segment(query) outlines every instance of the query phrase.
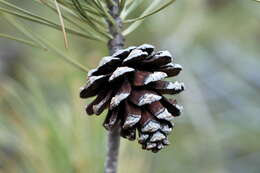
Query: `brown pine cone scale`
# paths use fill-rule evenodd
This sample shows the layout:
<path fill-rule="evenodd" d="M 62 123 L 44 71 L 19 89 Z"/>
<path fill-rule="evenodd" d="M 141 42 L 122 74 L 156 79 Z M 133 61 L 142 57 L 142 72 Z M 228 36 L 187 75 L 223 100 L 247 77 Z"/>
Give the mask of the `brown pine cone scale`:
<path fill-rule="evenodd" d="M 110 130 L 114 128 L 121 128 L 121 136 L 130 140 L 136 140 L 136 131 L 138 131 L 138 141 L 142 146 L 143 149 L 149 150 L 156 152 L 160 150 L 169 144 L 168 136 L 171 132 L 174 125 L 172 122 L 173 119 L 181 114 L 182 107 L 177 104 L 176 100 L 164 97 L 163 94 L 175 95 L 183 91 L 185 87 L 183 83 L 177 81 L 173 82 L 162 80 L 166 78 L 177 76 L 182 69 L 181 65 L 173 63 L 173 58 L 169 51 L 154 51 L 154 46 L 148 44 L 144 44 L 138 47 L 131 47 L 117 51 L 111 56 L 104 57 L 100 62 L 97 68 L 90 71 L 89 70 L 87 84 L 81 88 L 80 97 L 84 99 L 95 96 L 97 97 L 91 103 L 86 106 L 86 112 L 90 115 L 100 115 L 105 109 L 109 109 L 107 115 L 103 124 L 106 129 Z"/>

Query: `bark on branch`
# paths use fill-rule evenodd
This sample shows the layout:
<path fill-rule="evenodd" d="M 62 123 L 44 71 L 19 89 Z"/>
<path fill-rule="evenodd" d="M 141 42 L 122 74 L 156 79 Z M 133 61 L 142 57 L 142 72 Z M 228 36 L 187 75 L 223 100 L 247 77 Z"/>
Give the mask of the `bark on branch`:
<path fill-rule="evenodd" d="M 109 8 L 109 12 L 113 18 L 114 18 L 115 22 L 114 24 L 110 22 L 107 20 L 109 26 L 109 30 L 110 34 L 114 37 L 108 42 L 108 48 L 111 56 L 115 51 L 116 51 L 123 48 L 124 44 L 124 39 L 121 32 L 122 24 L 122 22 L 120 18 L 119 0 L 111 0 L 115 2 L 114 3 L 110 3 L 108 7 Z M 118 157 L 120 142 L 120 127 L 118 126 L 108 132 L 108 149 L 106 161 L 105 166 L 105 173 L 117 173 Z"/>

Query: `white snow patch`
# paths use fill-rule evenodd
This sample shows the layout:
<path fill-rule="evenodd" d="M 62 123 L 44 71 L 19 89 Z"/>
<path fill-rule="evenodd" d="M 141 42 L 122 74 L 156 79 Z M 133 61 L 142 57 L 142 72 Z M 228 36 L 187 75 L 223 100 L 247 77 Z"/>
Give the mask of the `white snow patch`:
<path fill-rule="evenodd" d="M 93 76 L 89 77 L 89 81 L 91 84 L 95 82 L 95 81 L 104 77 L 104 75 L 99 75 L 101 76 Z"/>
<path fill-rule="evenodd" d="M 104 65 L 113 60 L 119 60 L 119 58 L 117 58 L 110 56 L 105 56 L 107 57 L 103 57 L 101 61 L 99 63 L 99 67 Z"/>
<path fill-rule="evenodd" d="M 154 132 L 158 130 L 159 128 L 160 130 L 160 126 L 161 127 L 159 123 L 156 122 L 151 120 L 152 121 L 150 121 L 140 130 L 143 132 Z"/>
<path fill-rule="evenodd" d="M 134 69 L 129 67 L 119 67 L 113 72 L 114 73 L 110 76 L 109 81 L 111 81 L 120 76 L 126 73 L 134 71 Z"/>
<path fill-rule="evenodd" d="M 141 45 L 137 48 L 144 49 L 152 49 L 156 48 L 152 45 L 148 44 L 143 44 Z"/>
<path fill-rule="evenodd" d="M 97 69 L 93 69 L 88 72 L 88 77 L 92 76 L 93 73 L 97 71 Z"/>
<path fill-rule="evenodd" d="M 112 109 L 120 104 L 120 102 L 127 98 L 130 94 L 131 93 L 121 93 L 117 95 L 116 95 L 111 99 L 111 103 L 110 104 Z"/>
<path fill-rule="evenodd" d="M 157 115 L 155 116 L 159 119 L 163 119 L 169 121 L 171 121 L 175 118 L 167 111 L 169 110 L 165 109 Z"/>
<path fill-rule="evenodd" d="M 172 130 L 172 128 L 167 125 L 162 126 L 162 129 L 161 129 L 164 133 L 169 134 Z"/>
<path fill-rule="evenodd" d="M 138 123 L 141 118 L 141 116 L 140 115 L 136 115 L 132 114 L 133 115 L 128 116 L 125 122 L 124 123 L 123 127 L 124 129 L 127 128 L 131 127 L 137 123 L 137 121 Z"/>
<path fill-rule="evenodd" d="M 107 100 L 105 99 L 103 99 L 103 100 L 98 103 L 99 104 L 93 105 L 93 112 L 97 115 L 100 108 L 104 105 Z"/>
<path fill-rule="evenodd" d="M 123 62 L 126 62 L 134 58 L 141 56 L 148 56 L 148 53 L 147 52 L 143 52 L 143 51 L 139 49 L 134 49 L 136 50 L 133 50 Z"/>
<path fill-rule="evenodd" d="M 156 101 L 158 101 L 162 98 L 161 96 L 150 93 L 146 93 L 148 94 L 143 94 L 145 95 L 141 96 L 138 102 L 138 106 L 142 106 L 146 104 L 150 104 Z"/>
<path fill-rule="evenodd" d="M 147 85 L 148 83 L 158 81 L 167 77 L 167 74 L 163 72 L 155 72 L 151 74 L 145 79 L 144 84 Z"/>
<path fill-rule="evenodd" d="M 174 69 L 175 68 L 182 69 L 184 68 L 179 64 L 173 64 Z"/>
<path fill-rule="evenodd" d="M 165 135 L 158 131 L 157 132 L 153 134 L 150 140 L 152 142 L 154 142 L 161 141 L 166 138 Z"/>
<path fill-rule="evenodd" d="M 146 149 L 151 149 L 156 147 L 158 145 L 155 143 L 148 143 Z"/>
<path fill-rule="evenodd" d="M 171 67 L 179 69 L 183 69 L 183 67 L 179 64 L 171 63 L 166 64 L 164 67 Z"/>
<path fill-rule="evenodd" d="M 177 81 L 173 83 L 171 82 L 169 82 L 166 88 L 169 89 L 180 90 L 185 89 L 185 87 L 184 83 L 181 82 L 181 83 Z"/>

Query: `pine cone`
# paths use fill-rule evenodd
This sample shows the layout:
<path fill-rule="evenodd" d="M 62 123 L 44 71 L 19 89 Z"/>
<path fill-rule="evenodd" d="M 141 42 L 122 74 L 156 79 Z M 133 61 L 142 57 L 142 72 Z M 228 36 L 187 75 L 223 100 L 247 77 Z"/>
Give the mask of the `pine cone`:
<path fill-rule="evenodd" d="M 171 122 L 173 118 L 180 115 L 182 107 L 176 104 L 176 100 L 168 99 L 161 94 L 177 94 L 184 90 L 184 83 L 163 81 L 164 78 L 178 75 L 182 69 L 180 65 L 172 63 L 173 59 L 171 54 L 167 51 L 154 52 L 154 46 L 146 44 L 137 47 L 131 47 L 115 52 L 112 56 L 104 57 L 100 62 L 98 67 L 90 71 L 88 75 L 88 81 L 86 85 L 81 88 L 80 97 L 84 99 L 90 97 L 97 96 L 86 108 L 87 114 L 92 115 L 94 114 L 99 115 L 107 108 L 109 108 L 108 113 L 104 122 L 104 127 L 109 130 L 115 127 L 121 127 L 121 136 L 130 140 L 136 140 L 136 129 L 139 135 L 139 141 L 143 149 L 149 150 L 156 152 L 168 145 L 169 143 L 167 136 L 172 131 L 173 125 Z"/>

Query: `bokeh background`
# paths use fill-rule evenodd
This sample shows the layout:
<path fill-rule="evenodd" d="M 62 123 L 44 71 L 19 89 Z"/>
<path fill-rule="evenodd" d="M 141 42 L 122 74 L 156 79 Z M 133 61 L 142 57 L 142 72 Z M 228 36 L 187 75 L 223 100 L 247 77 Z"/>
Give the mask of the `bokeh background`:
<path fill-rule="evenodd" d="M 119 168 L 120 173 L 243 173 L 260 173 L 260 4 L 250 0 L 179 0 L 170 7 L 156 15 L 148 18 L 138 29 L 127 37 L 126 46 L 148 43 L 155 45 L 159 50 L 168 49 L 176 58 L 176 62 L 182 64 L 184 69 L 180 76 L 174 79 L 185 83 L 187 89 L 177 98 L 184 107 L 184 112 L 181 117 L 175 119 L 176 126 L 170 138 L 171 144 L 168 148 L 156 154 L 141 150 L 137 142 L 130 142 L 124 139 L 121 140 Z M 79 89 L 85 82 L 86 74 L 65 63 L 55 55 L 38 49 L 34 49 L 12 41 L 0 39 L 0 173 L 103 173 L 106 151 L 106 137 L 107 133 L 102 126 L 104 115 L 90 117 L 84 114 L 84 106 L 88 101 L 79 100 Z M 106 45 L 92 41 L 87 41 L 74 36 L 69 36 L 69 50 L 64 49 L 62 33 L 47 28 L 40 25 L 32 25 L 28 23 L 31 29 L 37 32 L 39 37 L 43 37 L 49 40 L 65 53 L 85 66 L 90 68 L 95 67 L 100 59 L 108 53 Z M 56 20 L 58 16 L 38 4 L 27 1 L 12 1 L 26 8 Z M 23 36 L 13 27 L 0 17 L 0 32 L 11 33 L 18 36 Z M 138 10 L 143 10 L 141 5 Z"/>

